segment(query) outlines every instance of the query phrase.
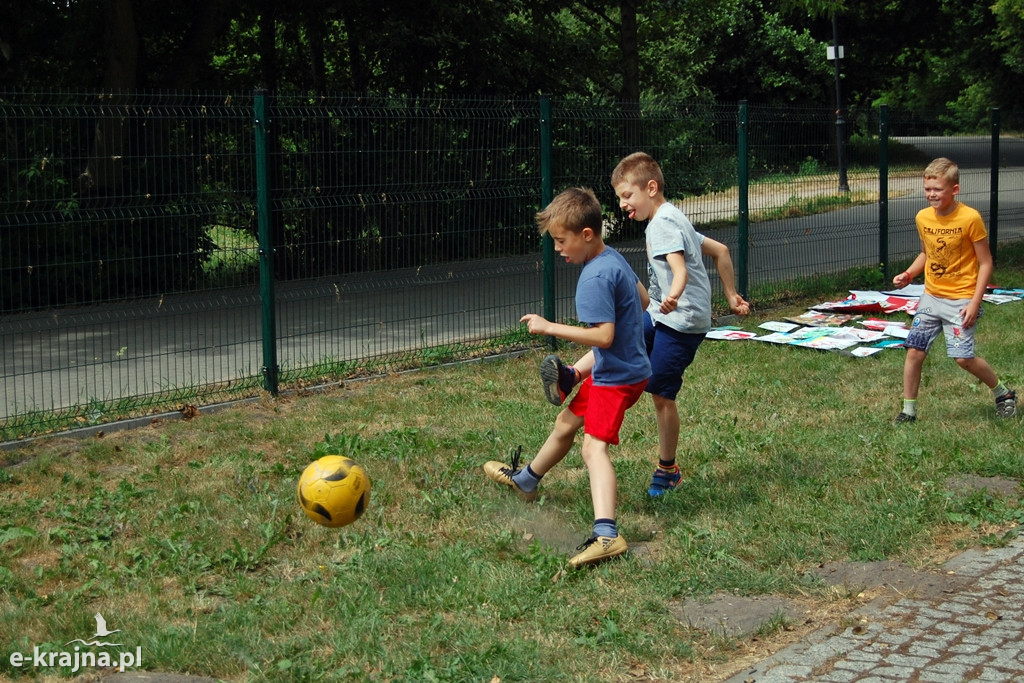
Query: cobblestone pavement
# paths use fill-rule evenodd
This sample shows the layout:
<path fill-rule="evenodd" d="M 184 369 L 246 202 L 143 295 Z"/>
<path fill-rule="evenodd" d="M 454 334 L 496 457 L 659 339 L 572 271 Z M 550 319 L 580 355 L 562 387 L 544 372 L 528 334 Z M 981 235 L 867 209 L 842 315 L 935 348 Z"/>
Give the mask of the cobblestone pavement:
<path fill-rule="evenodd" d="M 908 597 L 889 604 L 865 607 L 856 614 L 857 623 L 839 631 L 839 627 L 823 630 L 728 679 L 727 683 L 854 682 L 906 681 L 940 683 L 959 683 L 963 681 L 1024 681 L 1024 537 L 1019 537 L 1006 547 L 987 551 L 967 551 L 946 564 L 945 570 L 967 578 L 961 589 L 931 601 Z"/>

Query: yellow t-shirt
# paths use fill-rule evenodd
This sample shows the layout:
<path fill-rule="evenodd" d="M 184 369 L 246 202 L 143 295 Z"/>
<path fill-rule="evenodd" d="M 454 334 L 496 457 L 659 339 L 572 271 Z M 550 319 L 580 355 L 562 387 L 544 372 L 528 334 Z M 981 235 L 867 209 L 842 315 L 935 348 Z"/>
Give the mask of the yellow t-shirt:
<path fill-rule="evenodd" d="M 925 271 L 925 291 L 934 296 L 947 299 L 969 299 L 974 296 L 978 277 L 979 265 L 973 243 L 987 238 L 987 230 L 978 211 L 959 202 L 956 209 L 948 216 L 938 217 L 932 207 L 923 208 L 916 216 L 916 224 L 926 258 Z"/>

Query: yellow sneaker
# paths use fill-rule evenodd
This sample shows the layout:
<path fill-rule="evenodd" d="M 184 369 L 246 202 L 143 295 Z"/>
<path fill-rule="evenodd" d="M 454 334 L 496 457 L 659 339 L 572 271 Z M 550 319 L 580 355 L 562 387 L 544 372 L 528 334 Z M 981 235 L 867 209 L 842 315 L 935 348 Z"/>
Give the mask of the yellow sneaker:
<path fill-rule="evenodd" d="M 484 464 L 483 468 L 486 475 L 492 480 L 500 484 L 511 487 L 517 494 L 521 498 L 526 501 L 532 501 L 536 499 L 538 494 L 537 490 L 530 492 L 522 491 L 512 478 L 520 470 L 519 465 L 519 460 L 521 453 L 521 446 L 517 452 L 512 453 L 510 466 L 498 461 L 489 461 Z"/>
<path fill-rule="evenodd" d="M 601 536 L 592 537 L 576 548 L 582 551 L 567 561 L 573 569 L 588 565 L 596 564 L 623 554 L 628 550 L 628 545 L 621 535 L 613 538 Z"/>

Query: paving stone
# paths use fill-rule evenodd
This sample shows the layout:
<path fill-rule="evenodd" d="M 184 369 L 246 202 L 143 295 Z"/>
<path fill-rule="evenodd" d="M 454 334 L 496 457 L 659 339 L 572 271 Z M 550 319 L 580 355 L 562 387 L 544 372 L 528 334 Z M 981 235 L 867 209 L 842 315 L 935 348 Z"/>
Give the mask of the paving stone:
<path fill-rule="evenodd" d="M 929 660 L 934 660 L 938 659 L 942 656 L 942 652 L 940 650 L 923 643 L 917 642 L 908 646 L 907 653 L 912 656 L 924 657 Z"/>
<path fill-rule="evenodd" d="M 905 681 L 909 680 L 914 673 L 914 669 L 909 667 L 903 667 L 892 666 L 888 667 L 879 667 L 872 672 L 874 675 L 886 680 L 892 680 Z"/>
<path fill-rule="evenodd" d="M 918 670 L 924 667 L 930 663 L 930 659 L 928 658 L 897 654 L 893 654 L 885 659 L 886 664 L 897 667 L 904 667 L 913 670 Z"/>
<path fill-rule="evenodd" d="M 1024 537 L 1020 537 L 1004 548 L 988 550 L 969 550 L 944 565 L 960 579 L 956 594 L 946 594 L 935 600 L 903 598 L 887 606 L 875 608 L 870 623 L 856 634 L 852 629 L 823 635 L 812 647 L 792 647 L 731 679 L 726 683 L 804 683 L 811 681 L 874 683 L 913 680 L 923 683 L 959 683 L 964 680 L 1024 682 L 1024 617 L 1020 614 L 1024 603 Z"/>
<path fill-rule="evenodd" d="M 834 664 L 836 670 L 848 670 L 862 673 L 874 670 L 878 665 L 878 661 L 858 660 L 850 658 L 846 658 L 838 661 Z"/>

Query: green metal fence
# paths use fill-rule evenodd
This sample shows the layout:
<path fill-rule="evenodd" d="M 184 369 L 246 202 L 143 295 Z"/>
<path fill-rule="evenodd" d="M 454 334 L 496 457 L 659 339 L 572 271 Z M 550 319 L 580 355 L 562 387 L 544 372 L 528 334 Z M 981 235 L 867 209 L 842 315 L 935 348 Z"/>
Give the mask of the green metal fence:
<path fill-rule="evenodd" d="M 832 110 L 654 101 L 638 106 L 541 98 L 535 100 L 426 98 L 371 95 L 305 96 L 262 93 L 0 93 L 0 99 L 0 335 L 5 403 L 0 418 L 3 440 L 372 373 L 462 359 L 533 343 L 516 322 L 525 311 L 571 319 L 576 270 L 554 260 L 534 228 L 533 215 L 554 192 L 572 184 L 594 187 L 606 208 L 609 239 L 645 275 L 642 227 L 621 216 L 607 178 L 619 158 L 640 148 L 654 154 L 666 172 L 667 196 L 680 202 L 700 229 L 731 246 L 742 292 L 768 305 L 779 293 L 859 269 L 879 275 L 917 253 L 913 214 L 920 206 L 920 169 L 939 152 L 963 163 L 963 200 L 981 209 L 1002 242 L 1021 239 L 1024 160 L 1017 140 L 1000 136 L 996 111 L 992 131 L 980 136 L 944 136 L 941 122 L 920 112 L 849 111 L 843 175 L 836 167 L 836 124 Z"/>

